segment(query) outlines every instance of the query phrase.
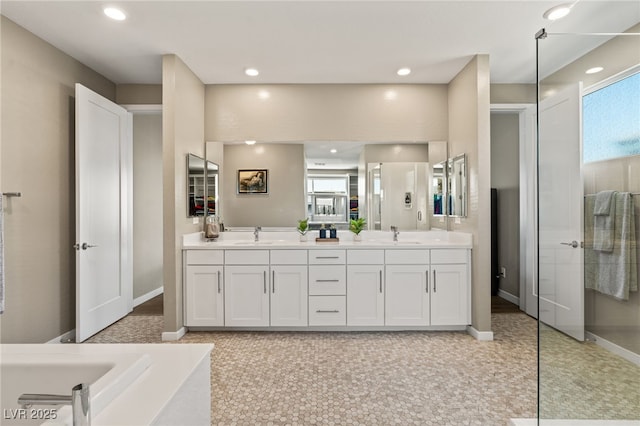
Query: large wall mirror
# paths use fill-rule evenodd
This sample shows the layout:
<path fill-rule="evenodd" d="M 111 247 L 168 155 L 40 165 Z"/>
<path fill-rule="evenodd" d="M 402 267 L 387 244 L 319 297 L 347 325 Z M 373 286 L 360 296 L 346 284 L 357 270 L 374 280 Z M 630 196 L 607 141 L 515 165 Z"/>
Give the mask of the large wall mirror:
<path fill-rule="evenodd" d="M 225 206 L 215 213 L 224 218 L 225 228 L 243 228 L 257 226 L 291 228 L 297 226 L 297 221 L 309 217 L 312 228 L 333 225 L 339 229 L 347 229 L 349 220 L 364 217 L 367 221 L 369 229 L 389 230 L 390 225 L 406 230 L 431 230 L 434 209 L 434 164 L 440 164 L 435 177 L 440 183 L 436 188 L 441 199 L 441 214 L 445 214 L 445 202 L 447 158 L 447 141 L 386 142 L 322 141 L 271 142 L 248 145 L 241 141 L 231 142 L 206 142 L 207 159 L 220 163 L 220 191 Z M 238 194 L 236 189 L 238 169 L 269 169 L 269 194 Z"/>
<path fill-rule="evenodd" d="M 187 157 L 187 217 L 195 217 L 216 214 L 216 204 L 218 200 L 218 165 L 210 161 L 206 161 L 202 158 L 196 155 L 189 153 Z"/>

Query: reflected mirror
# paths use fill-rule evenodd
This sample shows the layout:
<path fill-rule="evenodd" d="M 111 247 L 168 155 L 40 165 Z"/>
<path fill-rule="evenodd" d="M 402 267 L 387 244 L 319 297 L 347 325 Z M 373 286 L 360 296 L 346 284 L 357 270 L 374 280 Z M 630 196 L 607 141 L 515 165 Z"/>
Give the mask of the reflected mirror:
<path fill-rule="evenodd" d="M 445 216 L 447 213 L 445 199 L 445 190 L 447 186 L 446 181 L 446 162 L 443 161 L 434 165 L 433 170 L 432 190 L 433 198 L 433 216 Z"/>
<path fill-rule="evenodd" d="M 207 167 L 207 171 L 205 174 L 205 163 L 204 159 L 193 154 L 187 154 L 187 217 L 205 216 L 205 214 L 215 214 L 218 187 L 217 183 L 218 173 L 218 166 L 210 161 L 206 161 Z"/>
<path fill-rule="evenodd" d="M 450 216 L 463 217 L 467 217 L 467 185 L 466 162 L 466 154 L 462 154 L 448 160 L 448 169 L 447 173 L 448 181 L 448 203 L 447 210 Z"/>

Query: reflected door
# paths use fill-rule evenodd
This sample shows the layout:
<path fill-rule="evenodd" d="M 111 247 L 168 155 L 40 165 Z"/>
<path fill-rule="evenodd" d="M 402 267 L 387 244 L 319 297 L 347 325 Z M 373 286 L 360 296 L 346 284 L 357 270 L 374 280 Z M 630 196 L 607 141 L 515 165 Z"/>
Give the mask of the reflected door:
<path fill-rule="evenodd" d="M 539 272 L 538 279 L 539 319 L 546 324 L 571 336 L 580 341 L 584 340 L 583 238 L 583 213 L 584 209 L 582 167 L 581 112 L 581 85 L 573 85 L 540 102 L 539 107 L 539 163 L 538 167 L 539 209 Z"/>

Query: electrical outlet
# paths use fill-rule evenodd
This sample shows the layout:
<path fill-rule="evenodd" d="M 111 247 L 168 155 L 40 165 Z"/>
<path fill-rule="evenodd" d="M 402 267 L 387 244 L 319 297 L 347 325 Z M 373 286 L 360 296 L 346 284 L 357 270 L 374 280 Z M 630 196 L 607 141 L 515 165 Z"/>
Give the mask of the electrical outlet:
<path fill-rule="evenodd" d="M 506 278 L 506 269 L 507 268 L 503 267 L 501 269 L 500 275 L 502 278 Z"/>
<path fill-rule="evenodd" d="M 199 217 L 195 216 L 197 217 L 193 217 L 192 222 L 194 224 L 199 224 Z"/>

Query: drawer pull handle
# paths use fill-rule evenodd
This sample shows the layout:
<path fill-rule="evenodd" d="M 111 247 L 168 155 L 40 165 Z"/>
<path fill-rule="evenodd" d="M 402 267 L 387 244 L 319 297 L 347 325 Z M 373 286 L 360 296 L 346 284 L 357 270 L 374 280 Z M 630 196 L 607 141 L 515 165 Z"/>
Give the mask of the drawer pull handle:
<path fill-rule="evenodd" d="M 339 310 L 316 310 L 316 313 L 339 313 Z"/>
<path fill-rule="evenodd" d="M 275 271 L 272 271 L 272 293 L 275 293 Z"/>
<path fill-rule="evenodd" d="M 267 273 L 265 270 L 263 273 L 263 280 L 264 294 L 267 294 L 267 283 L 266 285 L 267 276 L 266 278 Z"/>
<path fill-rule="evenodd" d="M 339 256 L 317 256 L 314 258 L 319 259 L 339 259 Z"/>
<path fill-rule="evenodd" d="M 337 279 L 317 279 L 316 282 L 338 282 L 341 280 Z"/>
<path fill-rule="evenodd" d="M 379 287 L 380 293 L 383 293 L 382 282 L 382 270 L 380 270 L 379 273 Z"/>
<path fill-rule="evenodd" d="M 429 293 L 429 276 L 428 271 L 429 270 L 425 271 L 426 279 L 426 285 L 425 287 L 426 293 Z"/>
<path fill-rule="evenodd" d="M 217 271 L 218 279 L 218 293 L 221 293 L 221 271 Z"/>
<path fill-rule="evenodd" d="M 433 273 L 433 288 L 434 286 L 433 291 L 434 293 L 437 292 L 436 281 L 436 270 L 434 270 Z"/>

